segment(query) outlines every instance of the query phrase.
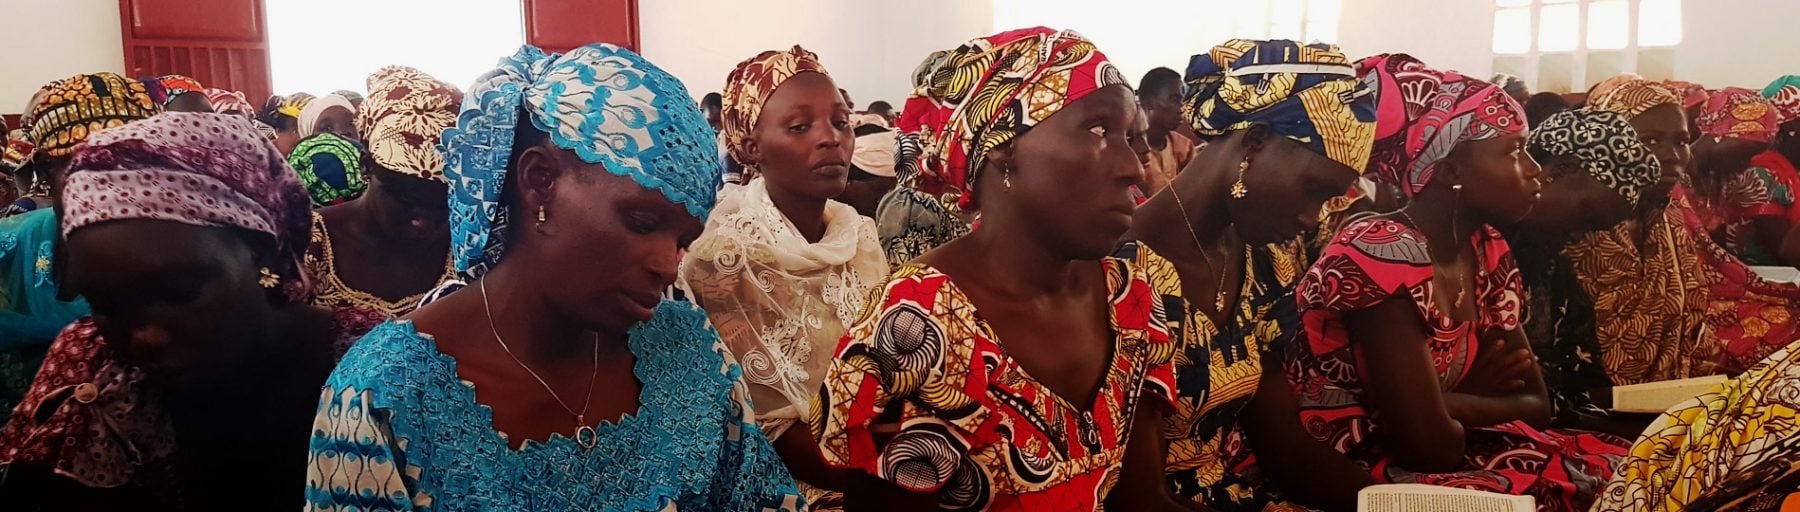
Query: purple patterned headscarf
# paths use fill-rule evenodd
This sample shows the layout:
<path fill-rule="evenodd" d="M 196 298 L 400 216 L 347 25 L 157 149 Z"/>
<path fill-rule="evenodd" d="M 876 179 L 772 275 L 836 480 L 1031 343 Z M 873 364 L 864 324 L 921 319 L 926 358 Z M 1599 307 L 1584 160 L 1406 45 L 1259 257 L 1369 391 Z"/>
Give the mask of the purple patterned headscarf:
<path fill-rule="evenodd" d="M 142 121 L 92 134 L 84 144 L 76 147 L 65 178 L 62 227 L 64 235 L 83 227 L 112 220 L 155 219 L 206 227 L 235 227 L 270 235 L 275 239 L 275 253 L 264 260 L 281 280 L 284 293 L 297 300 L 308 291 L 297 265 L 309 242 L 310 213 L 308 197 L 280 152 L 245 117 L 227 114 L 166 112 Z"/>

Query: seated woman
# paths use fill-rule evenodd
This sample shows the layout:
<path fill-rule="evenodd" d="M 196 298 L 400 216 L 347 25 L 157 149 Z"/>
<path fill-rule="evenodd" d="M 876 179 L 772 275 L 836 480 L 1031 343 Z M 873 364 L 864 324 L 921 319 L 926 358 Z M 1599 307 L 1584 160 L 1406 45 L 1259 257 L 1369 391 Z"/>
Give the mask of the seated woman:
<path fill-rule="evenodd" d="M 843 203 L 831 200 L 844 191 L 854 142 L 848 120 L 851 113 L 838 89 L 814 54 L 798 47 L 785 51 L 766 51 L 739 64 L 726 80 L 721 133 L 732 156 L 745 167 L 746 185 L 725 188 L 703 234 L 692 245 L 681 265 L 681 277 L 694 302 L 705 310 L 728 348 L 746 365 L 744 377 L 756 406 L 757 423 L 781 451 L 784 460 L 803 479 L 825 486 L 810 469 L 821 466 L 806 424 L 795 425 L 806 418 L 844 328 L 862 312 L 868 293 L 888 275 L 888 268 L 876 238 L 874 222 Z M 809 489 L 810 501 L 817 507 L 819 496 Z"/>
<path fill-rule="evenodd" d="M 213 88 L 208 88 L 203 91 L 206 98 L 216 113 L 237 115 L 253 120 L 256 113 L 255 109 L 245 98 L 242 92 Z"/>
<path fill-rule="evenodd" d="M 960 208 L 981 210 L 984 226 L 897 270 L 844 338 L 809 421 L 826 463 L 858 473 L 846 493 L 847 510 L 1100 510 L 1186 510 L 1168 496 L 1162 480 L 1161 419 L 1173 399 L 1172 360 L 1175 350 L 1141 261 L 1107 258 L 1129 226 L 1134 206 L 1129 189 L 1142 178 L 1142 168 L 1126 136 L 1139 112 L 1123 77 L 1091 43 L 1074 33 L 1037 27 L 977 39 L 948 53 L 908 109 L 925 108 L 926 165 L 961 185 Z"/>
<path fill-rule="evenodd" d="M 267 100 L 258 116 L 258 121 L 269 131 L 268 135 L 283 156 L 290 155 L 298 143 L 303 137 L 299 135 L 299 116 L 315 97 L 308 93 L 297 92 L 286 96 L 273 96 Z"/>
<path fill-rule="evenodd" d="M 1603 353 L 1596 329 L 1594 298 L 1582 287 L 1562 249 L 1589 233 L 1607 230 L 1633 217 L 1642 195 L 1659 180 L 1663 170 L 1655 157 L 1623 115 L 1608 111 L 1583 110 L 1558 113 L 1541 121 L 1530 131 L 1529 154 L 1544 168 L 1542 196 L 1529 215 L 1516 224 L 1502 228 L 1518 263 L 1526 295 L 1524 331 L 1542 368 L 1553 412 L 1553 425 L 1600 430 L 1632 438 L 1642 431 L 1643 423 L 1616 421 L 1603 407 L 1608 388 L 1614 386 L 1600 360 Z"/>
<path fill-rule="evenodd" d="M 1701 133 L 1692 146 L 1693 164 L 1689 170 L 1698 209 L 1714 238 L 1731 254 L 1750 265 L 1782 265 L 1777 253 L 1791 224 L 1790 217 L 1800 218 L 1800 209 L 1794 208 L 1794 194 L 1800 190 L 1800 176 L 1753 171 L 1751 162 L 1754 157 L 1770 148 L 1777 132 L 1777 114 L 1773 106 L 1755 92 L 1737 88 L 1728 88 L 1712 94 L 1702 108 L 1698 121 Z"/>
<path fill-rule="evenodd" d="M 367 77 L 371 96 L 356 121 L 362 138 L 370 144 L 357 164 L 368 167 L 368 190 L 362 195 L 313 214 L 312 245 L 304 262 L 316 289 L 314 304 L 327 307 L 356 306 L 378 310 L 395 317 L 415 309 L 423 296 L 439 284 L 454 278 L 454 267 L 449 257 L 449 234 L 443 154 L 439 150 L 440 134 L 455 123 L 462 96 L 456 89 L 413 68 L 394 66 L 378 70 Z M 313 165 L 315 179 L 320 165 Z"/>
<path fill-rule="evenodd" d="M 803 509 L 792 479 L 754 422 L 739 368 L 696 306 L 660 298 L 675 279 L 680 252 L 699 235 L 717 188 L 716 142 L 684 85 L 629 50 L 596 43 L 559 56 L 526 46 L 472 86 L 456 127 L 445 132 L 446 171 L 453 185 L 450 210 L 457 267 L 479 280 L 401 318 L 378 326 L 346 355 L 318 399 L 305 493 L 308 510 L 655 510 L 788 511 Z"/>
<path fill-rule="evenodd" d="M 75 148 L 94 133 L 150 117 L 159 111 L 142 83 L 111 73 L 72 76 L 43 86 L 25 110 L 33 128 L 10 148 L 19 152 L 7 158 L 18 158 L 31 182 L 28 197 L 15 204 L 16 215 L 0 214 L 0 421 L 4 420 L 31 384 L 51 342 L 66 326 L 91 313 L 87 302 L 59 286 L 58 248 L 61 238 L 51 198 L 56 196 L 51 186 L 64 171 Z"/>
<path fill-rule="evenodd" d="M 183 75 L 176 74 L 157 77 L 139 78 L 164 111 L 176 112 L 211 113 L 216 112 L 206 94 L 206 88 L 195 79 Z"/>
<path fill-rule="evenodd" d="M 1779 127 L 1774 143 L 1770 149 L 1754 157 L 1751 162 L 1751 174 L 1760 178 L 1765 182 L 1774 181 L 1790 184 L 1789 191 L 1800 185 L 1800 169 L 1796 169 L 1795 162 L 1800 162 L 1800 75 L 1788 75 L 1776 80 L 1762 91 L 1763 96 L 1770 101 L 1778 115 Z M 1800 208 L 1794 208 L 1790 200 L 1785 213 L 1794 215 L 1786 218 L 1790 227 L 1788 232 L 1782 237 L 1780 246 L 1776 247 L 1778 260 L 1782 265 L 1800 266 L 1800 221 Z"/>
<path fill-rule="evenodd" d="M 246 119 L 218 114 L 168 113 L 94 134 L 73 153 L 60 206 L 68 256 L 64 284 L 93 304 L 94 315 L 72 325 L 57 338 L 30 391 L 0 435 L 0 464 L 6 471 L 5 498 L 13 510 L 169 510 L 284 509 L 299 504 L 293 488 L 306 472 L 300 454 L 319 387 L 345 348 L 381 318 L 360 309 L 331 311 L 307 305 L 305 282 L 295 265 L 306 246 L 307 201 L 298 183 L 277 152 Z"/>
<path fill-rule="evenodd" d="M 1713 241 L 1685 181 L 1693 162 L 1680 96 L 1658 84 L 1640 81 L 1623 84 L 1616 93 L 1589 106 L 1626 115 L 1663 167 L 1664 179 L 1644 195 L 1638 219 L 1589 235 L 1564 249 L 1573 269 L 1596 306 L 1596 332 L 1605 356 L 1600 358 L 1613 382 L 1620 385 L 1744 371 L 1758 360 L 1800 338 L 1800 325 L 1793 307 L 1800 299 L 1800 286 L 1763 279 Z"/>
<path fill-rule="evenodd" d="M 1377 179 L 1400 185 L 1411 201 L 1403 210 L 1358 221 L 1344 228 L 1302 280 L 1297 291 L 1307 341 L 1289 351 L 1286 371 L 1300 402 L 1302 423 L 1319 439 L 1365 465 L 1377 481 L 1422 483 L 1534 496 L 1542 508 L 1585 510 L 1624 452 L 1625 441 L 1601 434 L 1539 430 L 1551 417 L 1544 384 L 1520 328 L 1523 303 L 1519 272 L 1506 242 L 1490 225 L 1514 223 L 1528 215 L 1537 199 L 1539 168 L 1526 153 L 1526 126 L 1522 109 L 1497 87 L 1455 73 L 1433 70 L 1407 55 L 1381 55 L 1359 62 L 1359 70 L 1378 87 L 1378 123 L 1371 165 Z"/>
<path fill-rule="evenodd" d="M 1321 507 L 1353 508 L 1356 491 L 1371 480 L 1348 459 L 1305 435 L 1274 346 L 1298 333 L 1292 291 L 1305 262 L 1293 238 L 1318 226 L 1322 204 L 1349 189 L 1368 160 L 1375 122 L 1374 97 L 1356 78 L 1354 66 L 1334 47 L 1282 41 L 1232 40 L 1192 58 L 1187 78 L 1192 87 L 1184 105 L 1169 107 L 1188 113 L 1193 131 L 1209 139 L 1169 187 L 1138 208 L 1125 252 L 1152 270 L 1153 288 L 1168 315 L 1171 336 L 1178 340 L 1176 408 L 1162 434 L 1169 445 L 1165 473 L 1176 494 L 1215 510 L 1263 510 L 1277 500 L 1275 490 L 1291 491 L 1291 497 Z M 1274 83 L 1292 83 L 1277 94 L 1250 96 L 1232 93 Z"/>
<path fill-rule="evenodd" d="M 313 207 L 320 208 L 337 205 L 359 197 L 367 190 L 369 182 L 362 169 L 363 159 L 363 147 L 357 143 L 333 133 L 320 133 L 307 137 L 299 142 L 288 157 L 288 162 L 298 175 L 309 196 Z"/>

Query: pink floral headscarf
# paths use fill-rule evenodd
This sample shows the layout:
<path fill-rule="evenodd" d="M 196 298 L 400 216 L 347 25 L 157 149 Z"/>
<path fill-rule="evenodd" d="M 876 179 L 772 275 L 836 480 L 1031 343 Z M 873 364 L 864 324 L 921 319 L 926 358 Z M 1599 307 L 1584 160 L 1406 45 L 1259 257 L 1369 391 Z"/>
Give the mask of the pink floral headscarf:
<path fill-rule="evenodd" d="M 1453 72 L 1431 69 L 1409 54 L 1390 54 L 1366 58 L 1358 63 L 1358 74 L 1377 95 L 1376 139 L 1368 168 L 1374 178 L 1400 186 L 1409 196 L 1422 190 L 1433 176 L 1437 167 L 1456 146 L 1464 142 L 1486 140 L 1524 131 L 1527 125 L 1523 109 L 1498 86 Z"/>

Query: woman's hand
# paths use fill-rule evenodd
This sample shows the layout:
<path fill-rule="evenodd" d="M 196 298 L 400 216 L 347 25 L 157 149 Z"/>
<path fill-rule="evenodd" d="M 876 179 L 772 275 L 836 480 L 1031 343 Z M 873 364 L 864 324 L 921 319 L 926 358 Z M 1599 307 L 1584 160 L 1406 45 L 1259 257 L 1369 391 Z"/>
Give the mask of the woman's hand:
<path fill-rule="evenodd" d="M 1452 391 L 1481 397 L 1499 397 L 1515 393 L 1525 388 L 1527 381 L 1538 362 L 1528 349 L 1507 350 L 1505 337 L 1484 334 L 1482 344 L 1472 365 L 1468 372 Z"/>

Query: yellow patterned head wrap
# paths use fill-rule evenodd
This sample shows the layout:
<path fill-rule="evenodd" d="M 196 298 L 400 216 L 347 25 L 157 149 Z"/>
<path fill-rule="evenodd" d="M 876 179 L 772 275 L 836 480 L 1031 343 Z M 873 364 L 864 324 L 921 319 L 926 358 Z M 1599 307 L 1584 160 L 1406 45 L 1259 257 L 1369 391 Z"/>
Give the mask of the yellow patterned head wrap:
<path fill-rule="evenodd" d="M 1187 70 L 1188 95 L 1182 110 L 1197 133 L 1208 138 L 1260 124 L 1270 127 L 1274 132 L 1361 173 L 1367 166 L 1375 133 L 1376 109 L 1373 95 L 1357 76 L 1356 69 L 1335 46 L 1320 44 L 1304 45 L 1288 40 L 1259 41 L 1238 39 L 1221 44 L 1207 53 L 1193 56 Z"/>

